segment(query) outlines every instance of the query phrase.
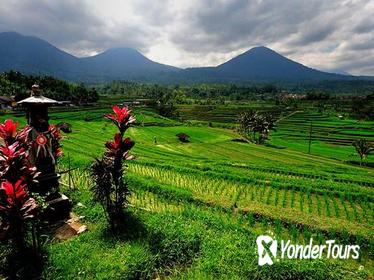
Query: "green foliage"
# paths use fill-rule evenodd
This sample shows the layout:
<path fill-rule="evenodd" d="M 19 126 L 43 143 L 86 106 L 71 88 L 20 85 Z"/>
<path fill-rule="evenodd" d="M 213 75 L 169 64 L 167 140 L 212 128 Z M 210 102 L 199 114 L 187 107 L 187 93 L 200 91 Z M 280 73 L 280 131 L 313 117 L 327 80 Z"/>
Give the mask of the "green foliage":
<path fill-rule="evenodd" d="M 17 101 L 29 97 L 28 91 L 34 83 L 39 83 L 43 95 L 60 101 L 70 101 L 77 104 L 83 104 L 95 102 L 99 99 L 98 93 L 95 88 L 88 88 L 82 84 L 77 85 L 49 76 L 37 76 L 20 74 L 20 72 L 10 71 L 0 75 L 0 95 L 10 96 L 14 94 Z"/>
<path fill-rule="evenodd" d="M 114 81 L 114 82 L 97 86 L 98 90 L 100 94 L 125 94 L 127 98 L 149 98 L 154 100 L 158 100 L 162 94 L 172 95 L 175 103 L 179 104 L 187 102 L 186 98 L 199 99 L 218 99 L 219 103 L 223 103 L 225 99 L 238 100 L 248 100 L 266 94 L 274 95 L 280 93 L 280 88 L 270 84 L 247 86 L 243 86 L 219 84 L 208 84 L 190 85 L 173 85 L 169 86 L 163 85 L 157 85 L 128 82 Z"/>
<path fill-rule="evenodd" d="M 255 111 L 251 110 L 240 114 L 238 119 L 239 123 L 239 132 L 244 138 L 248 139 L 257 144 L 261 144 L 268 140 L 269 130 L 275 130 L 275 119 L 273 115 L 269 113 L 261 114 Z"/>
<path fill-rule="evenodd" d="M 156 103 L 155 106 L 157 108 L 158 112 L 161 116 L 170 117 L 174 116 L 176 108 L 175 108 L 174 104 L 176 97 L 176 91 L 173 90 L 167 87 L 160 87 L 156 85 L 156 86 L 152 87 L 151 90 L 150 94 Z"/>
<path fill-rule="evenodd" d="M 360 119 L 367 119 L 369 120 L 374 118 L 373 113 L 373 109 L 374 103 L 372 97 L 369 95 L 365 97 L 356 97 L 352 98 L 351 104 L 351 108 L 350 114 L 354 117 Z"/>
<path fill-rule="evenodd" d="M 121 108 L 114 106 L 113 107 L 114 114 L 109 114 L 105 117 L 109 119 L 117 126 L 119 132 L 114 137 L 114 141 L 108 141 L 106 144 L 106 151 L 101 159 L 97 159 L 91 166 L 91 172 L 94 183 L 92 187 L 93 197 L 95 201 L 100 203 L 104 209 L 112 230 L 117 230 L 122 225 L 124 216 L 123 209 L 127 207 L 129 191 L 128 186 L 124 178 L 124 171 L 123 161 L 129 159 L 129 151 L 135 144 L 128 138 L 124 139 L 124 135 L 126 131 L 135 120 L 131 115 L 127 107 Z"/>

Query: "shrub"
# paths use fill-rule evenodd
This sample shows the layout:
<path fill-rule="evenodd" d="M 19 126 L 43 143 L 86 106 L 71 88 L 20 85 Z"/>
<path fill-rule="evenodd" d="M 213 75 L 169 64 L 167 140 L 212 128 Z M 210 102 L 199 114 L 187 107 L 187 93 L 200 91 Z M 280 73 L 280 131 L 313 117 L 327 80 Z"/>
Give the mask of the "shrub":
<path fill-rule="evenodd" d="M 101 204 L 106 214 L 106 217 L 112 230 L 116 230 L 120 225 L 123 220 L 124 214 L 123 210 L 127 205 L 127 197 L 129 194 L 128 186 L 124 178 L 124 171 L 123 161 L 130 159 L 129 150 L 134 146 L 134 142 L 129 138 L 124 138 L 124 134 L 131 124 L 135 122 L 135 118 L 131 114 L 127 107 L 121 108 L 114 106 L 113 108 L 114 114 L 110 114 L 106 115 L 106 118 L 111 120 L 117 127 L 119 132 L 114 135 L 114 140 L 106 142 L 106 150 L 101 159 L 96 159 L 91 166 L 91 173 L 95 184 L 92 186 L 93 198 L 95 201 Z"/>
<path fill-rule="evenodd" d="M 56 127 L 65 133 L 70 133 L 72 132 L 72 128 L 71 124 L 65 122 L 61 122 L 57 124 Z"/>
<path fill-rule="evenodd" d="M 0 216 L 2 224 L 2 230 L 6 232 L 6 236 L 10 237 L 15 243 L 17 249 L 25 248 L 26 226 L 26 222 L 32 220 L 36 217 L 37 205 L 34 199 L 29 197 L 26 187 L 22 180 L 18 180 L 15 184 L 8 181 L 4 181 L 1 183 L 0 194 Z M 35 243 L 33 247 L 37 247 Z"/>
<path fill-rule="evenodd" d="M 180 141 L 184 143 L 190 142 L 189 141 L 189 135 L 188 135 L 184 133 L 179 133 L 177 134 L 176 135 L 176 136 L 179 140 Z"/>
<path fill-rule="evenodd" d="M 3 231 L 4 235 L 14 241 L 16 249 L 24 248 L 27 231 L 27 221 L 34 220 L 36 217 L 38 205 L 34 199 L 29 195 L 28 188 L 36 179 L 38 175 L 35 167 L 31 165 L 29 158 L 29 151 L 31 146 L 31 142 L 28 136 L 31 128 L 27 126 L 17 132 L 17 124 L 9 119 L 0 125 L 0 137 L 3 143 L 0 147 L 0 230 Z"/>

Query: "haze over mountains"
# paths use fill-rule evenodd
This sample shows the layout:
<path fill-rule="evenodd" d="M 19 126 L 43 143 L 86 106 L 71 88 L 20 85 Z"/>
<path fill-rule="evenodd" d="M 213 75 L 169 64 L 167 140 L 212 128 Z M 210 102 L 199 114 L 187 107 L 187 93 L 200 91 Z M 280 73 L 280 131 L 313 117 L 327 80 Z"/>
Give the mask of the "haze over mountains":
<path fill-rule="evenodd" d="M 79 58 L 57 48 L 46 41 L 35 37 L 21 35 L 14 32 L 0 33 L 0 72 L 14 70 L 29 74 L 49 75 L 73 81 L 100 82 L 115 80 L 125 80 L 149 82 L 187 83 L 206 82 L 225 82 L 236 83 L 282 81 L 311 81 L 334 80 L 356 80 L 360 77 L 323 72 L 313 69 L 291 60 L 266 47 L 256 47 L 216 67 L 204 67 L 183 69 L 155 62 L 147 58 L 139 52 L 130 48 L 120 48 L 110 49 L 93 57 Z"/>

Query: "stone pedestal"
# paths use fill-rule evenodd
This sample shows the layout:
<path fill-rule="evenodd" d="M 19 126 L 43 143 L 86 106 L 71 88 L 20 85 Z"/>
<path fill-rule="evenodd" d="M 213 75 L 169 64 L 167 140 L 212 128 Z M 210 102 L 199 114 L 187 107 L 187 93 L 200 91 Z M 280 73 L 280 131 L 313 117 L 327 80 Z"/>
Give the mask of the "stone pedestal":
<path fill-rule="evenodd" d="M 59 193 L 57 193 L 56 195 L 55 193 L 55 198 L 51 197 L 46 198 L 48 199 L 52 199 L 47 201 L 48 205 L 48 206 L 44 213 L 43 219 L 50 222 L 53 222 L 61 220 L 68 218 L 70 213 L 72 204 L 68 197 L 63 194 Z"/>
<path fill-rule="evenodd" d="M 30 97 L 18 102 L 27 108 L 27 119 L 28 123 L 31 128 L 29 136 L 32 142 L 32 146 L 30 152 L 30 160 L 40 174 L 37 179 L 39 181 L 35 185 L 31 186 L 31 191 L 39 194 L 44 197 L 48 207 L 43 212 L 42 218 L 51 222 L 67 218 L 71 209 L 71 201 L 64 195 L 59 192 L 59 181 L 60 175 L 56 173 L 55 168 L 58 152 L 60 148 L 59 141 L 60 137 L 58 132 L 49 125 L 48 107 L 59 103 L 58 101 L 50 99 L 40 95 L 39 85 L 32 85 L 32 93 Z"/>

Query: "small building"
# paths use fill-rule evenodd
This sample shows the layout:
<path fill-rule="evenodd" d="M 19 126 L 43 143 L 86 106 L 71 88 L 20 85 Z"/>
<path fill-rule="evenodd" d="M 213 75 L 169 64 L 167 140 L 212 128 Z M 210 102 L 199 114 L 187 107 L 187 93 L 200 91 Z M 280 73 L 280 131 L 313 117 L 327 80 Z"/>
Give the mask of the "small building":
<path fill-rule="evenodd" d="M 120 104 L 121 106 L 138 107 L 147 107 L 153 104 L 155 102 L 151 99 L 135 99 L 133 100 L 125 100 Z"/>
<path fill-rule="evenodd" d="M 5 96 L 0 96 L 0 109 L 11 109 L 13 108 L 15 104 L 15 100 L 11 97 Z"/>
<path fill-rule="evenodd" d="M 297 99 L 295 100 L 305 99 L 306 97 L 306 95 L 291 93 L 285 93 L 281 95 L 282 99 Z"/>

